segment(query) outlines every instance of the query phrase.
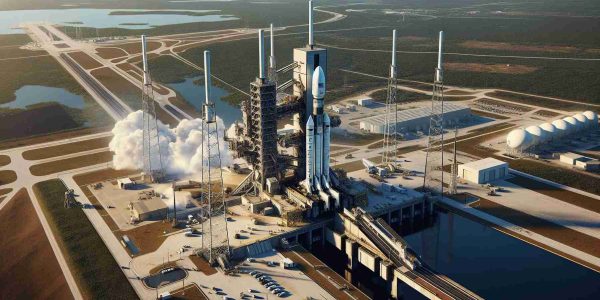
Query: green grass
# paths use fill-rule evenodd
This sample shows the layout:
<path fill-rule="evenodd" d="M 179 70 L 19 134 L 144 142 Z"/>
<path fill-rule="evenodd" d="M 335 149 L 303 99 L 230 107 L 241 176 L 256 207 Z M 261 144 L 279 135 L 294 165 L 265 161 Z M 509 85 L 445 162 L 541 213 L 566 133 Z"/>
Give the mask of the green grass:
<path fill-rule="evenodd" d="M 91 299 L 139 299 L 118 265 L 86 216 L 80 208 L 65 209 L 63 205 L 64 194 L 67 189 L 59 179 L 48 180 L 34 185 L 34 191 L 39 201 L 62 251 L 65 255 L 67 262 L 84 297 Z"/>

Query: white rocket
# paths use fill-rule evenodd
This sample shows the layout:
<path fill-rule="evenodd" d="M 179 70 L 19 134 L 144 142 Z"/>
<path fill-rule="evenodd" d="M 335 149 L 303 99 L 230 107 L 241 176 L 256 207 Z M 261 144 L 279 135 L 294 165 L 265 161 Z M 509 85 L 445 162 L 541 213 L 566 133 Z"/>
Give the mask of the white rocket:
<path fill-rule="evenodd" d="M 317 67 L 314 71 L 312 77 L 313 111 L 309 117 L 306 124 L 306 173 L 305 186 L 309 192 L 317 191 L 323 196 L 324 190 L 330 190 L 329 159 L 330 161 L 330 117 L 324 112 L 325 80 L 325 75 L 321 67 Z"/>

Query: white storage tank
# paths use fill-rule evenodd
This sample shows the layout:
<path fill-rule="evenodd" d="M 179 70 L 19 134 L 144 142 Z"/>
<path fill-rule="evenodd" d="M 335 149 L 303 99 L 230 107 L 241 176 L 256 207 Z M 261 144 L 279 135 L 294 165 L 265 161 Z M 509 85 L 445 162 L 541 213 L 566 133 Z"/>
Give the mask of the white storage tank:
<path fill-rule="evenodd" d="M 525 129 L 529 134 L 531 137 L 531 145 L 534 146 L 540 144 L 544 142 L 546 138 L 545 133 L 539 126 L 533 125 L 534 126 L 530 126 Z"/>
<path fill-rule="evenodd" d="M 525 130 L 521 128 L 513 130 L 507 135 L 507 144 L 509 148 L 514 149 L 524 150 L 528 148 L 531 144 L 532 140 L 531 135 Z"/>
<path fill-rule="evenodd" d="M 552 124 L 555 127 L 556 131 L 555 137 L 562 137 L 568 134 L 569 126 L 569 124 L 563 120 L 561 119 L 560 119 L 553 121 Z"/>
<path fill-rule="evenodd" d="M 567 117 L 563 118 L 563 122 L 564 121 L 568 124 L 569 124 L 567 131 L 569 133 L 573 133 L 579 131 L 580 127 L 580 125 L 576 119 L 572 117 Z"/>
<path fill-rule="evenodd" d="M 551 141 L 554 137 L 556 134 L 556 130 L 555 126 L 549 123 L 544 123 L 539 126 L 545 133 L 545 140 L 543 141 Z"/>
<path fill-rule="evenodd" d="M 582 114 L 588 119 L 589 125 L 590 127 L 594 128 L 598 126 L 598 114 L 592 111 L 586 111 Z"/>
<path fill-rule="evenodd" d="M 572 117 L 574 118 L 581 124 L 580 126 L 581 130 L 588 128 L 588 119 L 581 113 L 577 113 L 579 114 L 576 114 Z"/>

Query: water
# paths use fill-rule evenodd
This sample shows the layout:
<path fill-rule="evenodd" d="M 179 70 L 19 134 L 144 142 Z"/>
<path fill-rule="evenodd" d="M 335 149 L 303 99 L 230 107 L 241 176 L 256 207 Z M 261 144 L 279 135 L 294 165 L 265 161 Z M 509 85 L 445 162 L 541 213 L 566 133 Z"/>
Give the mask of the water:
<path fill-rule="evenodd" d="M 24 31 L 14 28 L 22 23 L 33 22 L 48 22 L 56 24 L 69 25 L 76 22 L 78 26 L 97 28 L 147 29 L 158 26 L 198 22 L 213 22 L 235 20 L 239 18 L 229 15 L 214 14 L 199 16 L 164 14 L 117 15 L 109 15 L 114 11 L 145 11 L 143 10 L 109 9 L 49 9 L 47 10 L 19 10 L 18 12 L 12 11 L 0 11 L 0 34 L 6 34 L 23 33 Z M 217 12 L 219 11 L 195 10 L 190 11 L 201 13 Z"/>
<path fill-rule="evenodd" d="M 176 91 L 182 96 L 199 111 L 201 111 L 201 107 L 205 100 L 205 93 L 203 85 L 194 84 L 194 81 L 204 82 L 204 76 L 198 76 L 185 78 L 184 82 L 172 84 L 168 84 L 168 86 Z M 235 106 L 222 100 L 222 98 L 228 95 L 227 91 L 219 87 L 213 86 L 211 91 L 215 105 L 217 115 L 222 119 L 226 128 L 227 128 L 237 120 L 241 120 L 241 111 L 239 106 Z"/>
<path fill-rule="evenodd" d="M 72 108 L 81 109 L 85 108 L 85 103 L 83 97 L 72 93 L 62 88 L 33 85 L 27 85 L 20 88 L 15 92 L 16 98 L 14 101 L 0 105 L 0 108 L 19 109 L 24 109 L 28 106 L 40 103 L 49 102 L 56 102 Z"/>
<path fill-rule="evenodd" d="M 432 267 L 487 299 L 600 299 L 600 274 L 546 251 L 504 234 L 484 225 L 451 213 L 439 213 L 434 225 L 418 233 L 409 235 L 405 238 L 414 250 Z M 404 289 L 406 299 L 416 299 L 423 297 L 412 289 Z"/>

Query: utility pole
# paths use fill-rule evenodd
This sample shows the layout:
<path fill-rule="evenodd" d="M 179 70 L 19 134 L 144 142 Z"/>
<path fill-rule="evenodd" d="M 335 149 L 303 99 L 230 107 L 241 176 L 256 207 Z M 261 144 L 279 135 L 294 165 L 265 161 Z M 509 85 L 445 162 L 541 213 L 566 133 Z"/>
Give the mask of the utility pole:
<path fill-rule="evenodd" d="M 458 168 L 457 159 L 457 139 L 458 127 L 455 127 L 453 149 L 453 157 L 451 171 L 451 181 L 449 189 L 449 194 L 453 195 L 457 194 L 457 179 L 458 171 L 457 166 Z"/>
<path fill-rule="evenodd" d="M 173 212 L 174 216 L 173 218 L 173 222 L 172 226 L 175 228 L 177 225 L 177 221 L 176 204 L 176 190 L 175 192 L 176 184 L 174 180 L 172 184 L 173 194 Z"/>

